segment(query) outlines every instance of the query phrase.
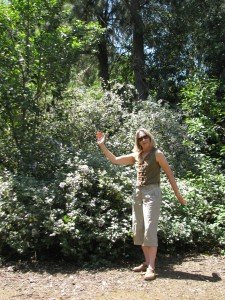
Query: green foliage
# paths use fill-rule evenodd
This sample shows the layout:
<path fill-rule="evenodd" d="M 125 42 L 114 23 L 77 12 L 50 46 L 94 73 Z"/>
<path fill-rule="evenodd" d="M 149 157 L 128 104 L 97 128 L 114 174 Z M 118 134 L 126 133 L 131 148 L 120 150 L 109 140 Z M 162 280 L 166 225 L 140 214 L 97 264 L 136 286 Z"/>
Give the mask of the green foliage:
<path fill-rule="evenodd" d="M 42 123 L 37 127 L 38 137 L 31 145 L 31 139 L 23 146 L 33 154 L 25 173 L 18 169 L 13 172 L 2 167 L 0 179 L 0 252 L 17 253 L 25 255 L 36 255 L 40 257 L 47 253 L 70 258 L 78 262 L 87 261 L 97 262 L 100 258 L 104 261 L 130 256 L 132 252 L 131 213 L 131 203 L 136 169 L 128 167 L 113 166 L 104 158 L 95 141 L 95 133 L 98 128 L 109 134 L 107 144 L 113 152 L 120 154 L 132 151 L 134 134 L 137 128 L 144 126 L 153 131 L 160 147 L 167 155 L 177 174 L 184 176 L 189 165 L 182 164 L 189 159 L 193 162 L 192 154 L 182 142 L 186 138 L 185 129 L 179 123 L 179 118 L 168 108 L 152 100 L 136 104 L 133 109 L 124 107 L 123 96 L 127 100 L 132 93 L 128 86 L 119 97 L 117 92 L 104 92 L 100 89 L 88 89 L 78 85 L 63 92 L 63 98 L 58 100 L 53 109 L 44 113 Z M 184 245 L 198 247 L 207 238 L 208 242 L 200 249 L 205 250 L 211 245 L 215 248 L 224 246 L 224 175 L 218 175 L 213 163 L 200 157 L 196 159 L 202 175 L 193 177 L 194 169 L 189 167 L 190 178 L 178 180 L 189 202 L 188 208 L 181 208 L 165 181 L 162 182 L 164 198 L 160 223 L 160 240 L 166 248 Z M 10 163 L 16 164 L 16 160 Z"/>
<path fill-rule="evenodd" d="M 181 94 L 183 115 L 180 111 L 170 109 L 165 103 L 150 97 L 147 101 L 139 102 L 134 87 L 123 82 L 132 82 L 132 68 L 129 64 L 131 51 L 129 43 L 130 29 L 125 23 L 123 29 L 117 22 L 116 30 L 124 39 L 115 39 L 121 50 L 126 50 L 127 56 L 122 56 L 110 45 L 111 65 L 112 74 L 116 80 L 111 83 L 111 91 L 104 91 L 99 88 L 100 82 L 96 80 L 98 67 L 94 58 L 100 42 L 110 35 L 114 23 L 107 32 L 95 22 L 86 22 L 75 19 L 72 12 L 73 6 L 62 0 L 38 0 L 32 1 L 16 0 L 6 4 L 0 4 L 0 33 L 1 41 L 0 64 L 1 75 L 0 82 L 0 253 L 17 253 L 31 256 L 35 251 L 39 258 L 47 252 L 81 261 L 115 260 L 131 253 L 132 236 L 131 231 L 131 202 L 135 176 L 135 168 L 113 166 L 104 158 L 95 141 L 95 132 L 102 129 L 107 135 L 107 145 L 116 154 L 130 153 L 133 147 L 135 131 L 142 126 L 149 129 L 155 136 L 159 148 L 163 150 L 177 177 L 181 189 L 189 203 L 187 207 L 180 207 L 164 177 L 162 183 L 164 199 L 159 229 L 160 241 L 164 248 L 186 247 L 204 250 L 221 250 L 225 245 L 224 226 L 224 175 L 220 173 L 224 155 L 224 95 L 218 81 L 206 78 L 195 77 L 187 81 Z M 194 25 L 184 30 L 178 27 L 190 19 L 192 8 L 183 2 L 175 5 L 154 4 L 153 15 L 149 14 L 149 3 L 143 7 L 143 19 L 147 25 L 145 34 L 147 49 L 151 49 L 146 72 L 150 75 L 152 89 L 168 94 L 173 98 L 188 69 L 196 70 L 196 61 L 204 69 L 196 47 L 196 41 L 190 31 L 201 15 L 199 9 L 190 21 Z M 116 4 L 116 16 L 127 12 L 125 7 Z M 210 32 L 210 37 L 216 43 L 218 37 Z M 187 13 L 180 23 L 180 12 Z M 104 6 L 102 1 L 101 10 L 96 11 L 99 17 Z M 220 43 L 218 54 L 223 50 Z M 84 2 L 78 2 L 82 9 Z M 186 125 L 182 125 L 184 115 Z M 96 18 L 92 10 L 91 17 Z M 176 39 L 171 38 L 175 33 Z"/>
<path fill-rule="evenodd" d="M 55 179 L 51 181 L 36 180 L 34 177 L 23 175 L 13 175 L 5 171 L 1 177 L 0 227 L 1 245 L 1 250 L 8 245 L 18 253 L 30 255 L 35 252 L 39 256 L 43 256 L 45 251 L 79 260 L 90 260 L 94 261 L 97 257 L 107 258 L 108 254 L 114 260 L 120 252 L 123 253 L 126 240 L 129 240 L 130 230 L 130 218 L 126 218 L 130 213 L 130 205 L 126 202 L 127 194 L 121 190 L 121 178 L 115 178 L 113 180 L 105 173 L 98 170 L 98 174 L 82 160 L 78 156 L 67 162 L 67 170 L 59 170 L 55 175 Z M 70 168 L 74 172 L 68 172 Z M 116 248 L 120 244 L 120 249 Z"/>
<path fill-rule="evenodd" d="M 182 97 L 182 109 L 185 115 L 185 121 L 188 126 L 188 131 L 192 146 L 199 152 L 211 155 L 213 157 L 224 158 L 224 132 L 225 110 L 225 99 L 223 94 L 218 97 L 219 87 L 219 83 L 216 79 L 202 78 L 196 76 L 187 81 L 187 82 L 181 93 Z"/>
<path fill-rule="evenodd" d="M 70 137 L 72 141 L 74 135 L 73 143 L 78 143 L 79 147 L 84 147 L 88 152 L 95 151 L 92 146 L 95 139 L 95 133 L 98 129 L 104 132 L 108 135 L 108 143 L 109 147 L 113 147 L 113 151 L 118 154 L 131 152 L 133 148 L 134 138 L 135 133 L 138 128 L 143 127 L 147 128 L 155 135 L 158 146 L 165 151 L 166 156 L 176 172 L 180 174 L 184 174 L 185 170 L 193 170 L 192 165 L 195 160 L 190 151 L 182 142 L 187 138 L 186 132 L 186 128 L 180 124 L 181 116 L 178 111 L 171 110 L 165 105 L 150 98 L 148 101 L 132 102 L 133 97 L 135 97 L 133 86 L 115 84 L 112 88 L 112 92 L 106 92 L 103 94 L 99 88 L 81 88 L 69 89 L 64 96 L 68 99 L 71 104 L 69 109 L 71 114 L 69 118 L 74 129 L 73 136 Z M 76 98 L 76 102 L 72 101 Z"/>
<path fill-rule="evenodd" d="M 35 150 L 30 148 L 30 143 L 36 144 L 40 142 L 39 127 L 44 121 L 45 113 L 52 109 L 70 80 L 71 67 L 75 64 L 81 52 L 88 50 L 90 46 L 94 44 L 103 31 L 94 23 L 87 24 L 76 20 L 68 21 L 70 13 L 69 7 L 65 6 L 63 1 L 57 1 L 53 0 L 45 1 L 41 0 L 33 1 L 19 1 L 15 0 L 10 4 L 4 5 L 0 4 L 0 30 L 1 42 L 0 65 L 1 74 L 0 85 L 0 131 L 1 135 L 0 140 L 0 144 L 1 160 L 5 166 L 11 169 L 27 169 L 35 156 Z"/>
<path fill-rule="evenodd" d="M 182 249 L 193 249 L 197 251 L 202 251 L 213 252 L 222 251 L 225 245 L 225 212 L 224 208 L 225 200 L 224 196 L 225 186 L 225 178 L 223 174 L 219 174 L 214 165 L 208 161 L 202 163 L 202 170 L 204 175 L 198 176 L 193 178 L 178 180 L 178 184 L 189 204 L 185 207 L 181 207 L 171 193 L 171 189 L 168 185 L 168 182 L 163 181 L 162 186 L 164 198 L 162 208 L 162 212 L 160 217 L 159 234 L 160 240 L 164 248 L 168 250 L 177 246 Z M 210 167 L 211 172 L 208 171 Z"/>

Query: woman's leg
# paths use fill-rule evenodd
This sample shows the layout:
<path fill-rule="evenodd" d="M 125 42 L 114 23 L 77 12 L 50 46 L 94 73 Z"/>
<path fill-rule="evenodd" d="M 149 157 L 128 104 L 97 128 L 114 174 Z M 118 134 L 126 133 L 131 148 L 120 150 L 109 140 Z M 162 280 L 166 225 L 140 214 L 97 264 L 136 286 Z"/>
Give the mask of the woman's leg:
<path fill-rule="evenodd" d="M 145 230 L 144 237 L 144 241 L 142 245 L 142 249 L 145 257 L 146 263 L 148 267 L 144 279 L 147 280 L 151 280 L 155 278 L 155 274 L 154 272 L 155 268 L 155 264 L 158 246 L 158 241 L 157 232 L 161 203 L 162 200 L 161 195 L 161 189 L 157 186 L 151 186 L 150 188 L 146 187 L 143 192 L 144 196 L 143 203 L 143 208 L 144 224 Z"/>
<path fill-rule="evenodd" d="M 157 252 L 158 241 L 157 234 L 157 229 L 160 210 L 161 202 L 161 191 L 158 185 L 149 187 L 145 187 L 139 190 L 133 206 L 134 218 L 133 219 L 134 239 L 134 243 L 138 245 L 142 245 L 142 250 L 146 261 L 139 266 L 134 268 L 133 271 L 138 272 L 144 271 L 148 268 L 145 278 L 147 280 L 153 279 L 155 275 L 154 276 L 155 263 Z M 144 246 L 147 244 L 151 244 L 154 246 Z M 142 229 L 139 231 L 138 229 Z"/>
<path fill-rule="evenodd" d="M 145 258 L 147 264 L 153 271 L 155 268 L 155 263 L 157 252 L 158 246 L 158 242 L 157 231 L 160 212 L 161 202 L 162 202 L 161 191 L 159 187 L 154 185 L 150 188 L 146 187 L 143 192 L 144 196 L 143 203 L 144 229 L 145 227 L 144 240 L 142 246 L 142 248 Z"/>
<path fill-rule="evenodd" d="M 157 252 L 157 247 L 151 246 L 142 246 L 143 254 L 144 252 L 145 261 L 146 265 L 152 269 L 153 271 L 155 268 L 155 263 Z"/>

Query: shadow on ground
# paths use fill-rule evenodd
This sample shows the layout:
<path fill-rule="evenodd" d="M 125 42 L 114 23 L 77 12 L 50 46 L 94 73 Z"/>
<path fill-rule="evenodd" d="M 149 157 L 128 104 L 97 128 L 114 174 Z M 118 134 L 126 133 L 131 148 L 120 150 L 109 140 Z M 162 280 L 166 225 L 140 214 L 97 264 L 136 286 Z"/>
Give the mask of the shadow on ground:
<path fill-rule="evenodd" d="M 106 267 L 107 266 L 96 267 L 95 265 L 91 265 L 85 264 L 84 267 L 80 267 L 75 264 L 71 262 L 55 261 L 35 261 L 31 262 L 23 261 L 18 261 L 16 262 L 8 262 L 2 265 L 5 267 L 11 268 L 11 270 L 15 272 L 18 271 L 25 273 L 32 272 L 41 274 L 46 273 L 50 275 L 63 274 L 72 275 L 77 273 L 81 271 L 87 271 L 93 274 L 100 272 L 103 272 L 111 270 L 125 271 L 130 270 L 135 266 L 134 262 L 123 262 L 119 264 L 112 264 Z M 196 270 L 192 267 L 190 271 L 180 271 L 174 270 L 174 265 L 179 266 L 188 259 L 189 260 L 196 262 L 196 265 L 205 263 L 203 262 L 208 258 L 195 258 L 195 256 L 174 256 L 168 255 L 164 256 L 159 256 L 157 263 L 157 269 L 156 271 L 157 277 L 164 278 L 180 280 L 204 281 L 211 282 L 217 282 L 222 280 L 218 274 L 212 270 L 212 276 L 203 275 L 197 268 Z"/>
<path fill-rule="evenodd" d="M 172 256 L 168 256 L 166 257 L 161 257 L 158 262 L 157 273 L 160 278 L 167 278 L 179 280 L 185 280 L 202 281 L 213 282 L 217 282 L 222 280 L 220 276 L 215 272 L 214 273 L 213 271 L 211 276 L 204 275 L 198 270 L 193 269 L 193 266 L 190 271 L 191 272 L 184 271 L 180 271 L 174 270 L 174 265 L 182 265 L 182 263 L 188 259 L 195 262 L 197 266 L 200 263 L 202 263 L 206 260 L 202 258 L 195 258 L 195 256 L 180 256 L 176 257 Z"/>

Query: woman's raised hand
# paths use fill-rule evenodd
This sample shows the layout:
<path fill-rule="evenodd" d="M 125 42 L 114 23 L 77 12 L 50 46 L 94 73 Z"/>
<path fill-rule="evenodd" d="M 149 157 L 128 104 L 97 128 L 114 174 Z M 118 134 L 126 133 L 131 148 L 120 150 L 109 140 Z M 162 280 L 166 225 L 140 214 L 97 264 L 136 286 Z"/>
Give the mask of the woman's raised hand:
<path fill-rule="evenodd" d="M 97 142 L 99 145 L 104 143 L 105 141 L 105 136 L 102 132 L 98 131 L 97 132 L 96 134 Z"/>

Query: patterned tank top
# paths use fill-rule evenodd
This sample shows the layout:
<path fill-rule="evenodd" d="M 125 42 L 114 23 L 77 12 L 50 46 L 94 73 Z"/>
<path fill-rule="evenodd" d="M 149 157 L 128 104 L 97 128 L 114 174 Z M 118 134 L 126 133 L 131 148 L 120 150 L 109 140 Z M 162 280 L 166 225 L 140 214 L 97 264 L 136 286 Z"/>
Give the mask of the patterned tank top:
<path fill-rule="evenodd" d="M 157 148 L 153 148 L 146 156 L 145 158 L 136 162 L 137 176 L 137 186 L 145 186 L 151 184 L 160 184 L 160 166 L 156 160 L 156 154 Z"/>

